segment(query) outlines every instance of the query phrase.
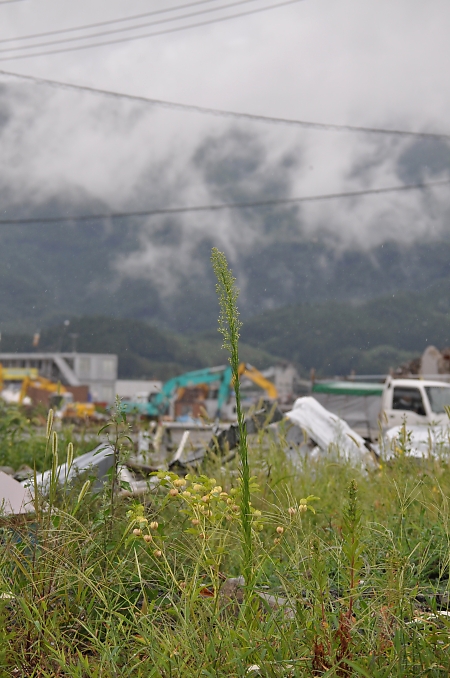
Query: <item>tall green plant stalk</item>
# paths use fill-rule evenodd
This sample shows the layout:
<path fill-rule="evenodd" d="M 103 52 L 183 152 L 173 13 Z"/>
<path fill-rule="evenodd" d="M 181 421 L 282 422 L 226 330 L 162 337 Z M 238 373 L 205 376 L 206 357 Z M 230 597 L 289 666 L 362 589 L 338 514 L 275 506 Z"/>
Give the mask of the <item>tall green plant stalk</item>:
<path fill-rule="evenodd" d="M 229 352 L 229 361 L 231 365 L 236 402 L 236 411 L 239 434 L 239 452 L 242 492 L 241 490 L 240 512 L 241 518 L 243 550 L 242 569 L 245 580 L 248 597 L 252 592 L 254 575 L 253 564 L 253 552 L 250 498 L 250 472 L 248 460 L 248 451 L 246 427 L 241 404 L 239 373 L 239 332 L 242 325 L 237 305 L 239 290 L 236 286 L 236 281 L 229 266 L 225 254 L 213 247 L 211 257 L 213 269 L 217 279 L 216 290 L 220 307 L 218 331 L 223 335 L 223 348 Z"/>
<path fill-rule="evenodd" d="M 108 537 L 111 538 L 113 530 L 117 500 L 120 490 L 120 466 L 125 448 L 127 444 L 132 445 L 132 440 L 128 434 L 130 427 L 126 419 L 126 415 L 123 409 L 118 395 L 109 421 L 99 430 L 98 435 L 104 434 L 106 436 L 107 444 L 112 450 L 113 463 L 110 472 L 109 501 L 109 508 L 106 510 L 105 515 L 109 513 L 109 524 Z"/>

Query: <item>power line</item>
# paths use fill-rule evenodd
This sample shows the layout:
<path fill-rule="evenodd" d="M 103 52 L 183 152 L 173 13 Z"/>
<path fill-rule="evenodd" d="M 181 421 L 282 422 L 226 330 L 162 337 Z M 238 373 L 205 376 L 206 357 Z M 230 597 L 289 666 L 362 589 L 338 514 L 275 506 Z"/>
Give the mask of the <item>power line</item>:
<path fill-rule="evenodd" d="M 18 2 L 22 2 L 26 0 L 0 0 L 0 4 L 8 4 Z"/>
<path fill-rule="evenodd" d="M 224 17 L 212 19 L 183 26 L 145 34 L 137 36 L 131 36 L 99 42 L 88 45 L 81 45 L 53 50 L 44 51 L 31 54 L 21 54 L 14 56 L 1 57 L 0 61 L 23 59 L 81 50 L 121 43 L 164 35 L 181 31 L 213 24 L 259 13 L 300 2 L 304 0 L 284 0 L 286 1 L 265 7 L 234 14 Z"/>
<path fill-rule="evenodd" d="M 235 119 L 243 119 L 272 124 L 281 124 L 313 129 L 333 131 L 343 131 L 376 134 L 442 139 L 450 139 L 450 134 L 443 133 L 423 132 L 344 125 L 329 123 L 323 123 L 240 112 L 231 111 L 175 102 L 101 89 L 85 85 L 80 85 L 8 71 L 0 69 L 0 75 L 8 76 L 58 88 L 85 92 L 93 94 L 98 94 L 114 98 L 124 99 L 166 108 L 220 117 Z"/>
<path fill-rule="evenodd" d="M 372 195 L 376 195 L 414 190 L 419 190 L 448 185 L 450 185 L 450 180 L 442 180 L 440 181 L 382 188 L 370 189 L 355 191 L 280 199 L 271 199 L 247 202 L 178 207 L 162 208 L 156 208 L 148 210 L 121 212 L 114 212 L 74 216 L 46 217 L 37 217 L 18 219 L 0 219 L 0 225 L 20 225 L 44 223 L 58 223 L 78 221 L 92 221 L 97 220 L 155 216 L 161 215 L 237 209 L 253 208 L 270 206 L 296 204 L 306 202 L 315 202 Z"/>
<path fill-rule="evenodd" d="M 213 2 L 217 2 L 219 0 L 198 0 L 195 2 L 191 2 L 165 9 L 155 10 L 126 17 L 98 22 L 64 29 L 59 29 L 21 36 L 14 38 L 0 39 L 0 43 L 5 43 L 38 38 L 67 33 L 110 25 L 147 17 L 171 12 Z M 24 1 L 22 0 L 5 0 L 9 2 Z"/>
<path fill-rule="evenodd" d="M 45 47 L 60 44 L 65 44 L 98 37 L 131 31 L 139 29 L 171 22 L 175 22 L 180 20 L 223 10 L 257 1 L 258 0 L 235 0 L 235 1 L 225 5 L 195 11 L 173 17 L 163 18 L 156 21 L 147 22 L 119 28 L 99 32 L 88 35 L 65 38 L 38 43 L 30 45 L 25 45 L 17 47 L 0 48 L 0 53 L 14 52 L 14 51 L 35 49 L 39 47 Z"/>

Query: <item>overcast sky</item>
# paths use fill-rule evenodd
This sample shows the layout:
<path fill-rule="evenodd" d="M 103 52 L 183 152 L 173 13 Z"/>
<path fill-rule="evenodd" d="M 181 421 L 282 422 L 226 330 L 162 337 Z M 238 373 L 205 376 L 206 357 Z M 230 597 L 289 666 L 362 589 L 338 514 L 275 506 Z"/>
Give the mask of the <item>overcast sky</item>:
<path fill-rule="evenodd" d="M 160 98 L 281 116 L 349 124 L 406 126 L 417 129 L 446 127 L 450 102 L 450 91 L 447 74 L 450 52 L 450 6 L 446 0 L 305 0 L 291 5 L 216 24 L 136 41 L 69 53 L 1 62 L 3 68 Z M 1 6 L 1 37 L 8 38 L 114 19 L 159 9 L 188 4 L 189 0 L 79 0 L 75 4 L 58 0 L 25 0 Z M 277 0 L 254 0 L 243 6 L 157 27 L 142 29 L 143 33 L 277 4 Z M 137 20 L 135 24 L 228 4 L 231 0 L 212 0 L 207 4 L 173 13 Z M 25 43 L 8 43 L 4 48 Z"/>
<path fill-rule="evenodd" d="M 281 117 L 331 123 L 449 133 L 450 88 L 447 68 L 450 60 L 450 6 L 447 0 L 305 0 L 289 5 L 201 27 L 119 44 L 24 59 L 9 58 L 16 53 L 0 52 L 0 69 L 178 102 Z M 2 165 L 1 178 L 17 202 L 35 196 L 44 197 L 71 186 L 81 188 L 117 210 L 134 205 L 195 204 L 227 196 L 209 183 L 203 166 L 192 167 L 192 159 L 207 140 L 221 148 L 240 156 L 239 143 L 229 141 L 230 129 L 247 135 L 249 147 L 260 149 L 259 164 L 245 193 L 254 199 L 263 198 L 268 175 L 284 175 L 277 195 L 309 195 L 394 185 L 408 180 L 398 170 L 413 141 L 325 131 L 311 131 L 254 123 L 232 123 L 191 113 L 177 112 L 37 86 L 13 85 L 5 96 L 10 119 L 1 138 Z M 432 198 L 411 194 L 339 203 L 313 205 L 302 210 L 302 232 L 311 235 L 324 230 L 351 243 L 379 242 L 391 236 L 406 239 L 428 232 L 437 234 L 443 227 L 442 214 L 449 208 L 448 188 L 434 190 Z M 107 0 L 27 0 L 0 5 L 0 39 L 4 40 L 189 4 L 189 0 Z M 268 7 L 281 0 L 254 0 L 226 10 L 110 36 L 135 35 Z M 246 237 L 238 218 L 222 215 L 213 222 L 236 244 Z M 130 22 L 143 23 L 230 4 L 234 0 L 212 0 L 189 8 Z M 205 217 L 184 219 L 185 229 L 196 229 L 199 238 L 211 228 L 211 220 Z M 26 41 L 0 43 L 0 50 L 73 36 L 80 32 Z M 445 178 L 449 174 L 444 164 L 418 179 Z M 258 236 L 258 223 L 246 224 L 248 241 Z M 38 48 L 44 51 L 79 44 L 73 43 Z M 119 27 L 113 25 L 90 30 L 96 32 Z M 0 82 L 15 83 L 13 79 L 0 76 Z"/>

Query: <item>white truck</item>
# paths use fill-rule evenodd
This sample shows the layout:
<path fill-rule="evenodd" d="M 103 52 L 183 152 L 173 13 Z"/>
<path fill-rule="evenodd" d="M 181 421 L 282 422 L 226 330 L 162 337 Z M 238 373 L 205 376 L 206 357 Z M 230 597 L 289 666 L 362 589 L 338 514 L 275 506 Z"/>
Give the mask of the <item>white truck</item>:
<path fill-rule="evenodd" d="M 338 381 L 316 382 L 312 385 L 312 394 L 327 409 L 342 418 L 363 437 L 372 441 L 378 438 L 380 422 L 383 430 L 402 425 L 405 420 L 408 426 L 426 426 L 430 424 L 445 425 L 450 422 L 445 410 L 446 406 L 450 407 L 450 384 L 442 381 L 414 378 L 399 379 L 388 377 L 384 383 L 350 381 Z"/>
<path fill-rule="evenodd" d="M 450 423 L 445 408 L 450 406 L 450 384 L 441 382 L 422 379 L 395 379 L 388 377 L 384 385 L 381 400 L 381 421 L 383 428 L 389 428 L 401 425 L 405 420 L 407 425 L 427 425 L 431 424 L 444 425 Z"/>

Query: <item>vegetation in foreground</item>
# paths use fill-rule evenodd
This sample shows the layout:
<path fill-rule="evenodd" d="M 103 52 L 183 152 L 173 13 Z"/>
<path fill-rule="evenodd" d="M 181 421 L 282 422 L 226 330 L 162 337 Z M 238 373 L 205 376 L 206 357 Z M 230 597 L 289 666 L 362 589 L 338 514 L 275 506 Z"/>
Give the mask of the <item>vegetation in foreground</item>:
<path fill-rule="evenodd" d="M 202 476 L 160 473 L 160 481 L 141 501 L 111 493 L 113 478 L 101 494 L 93 494 L 81 477 L 77 486 L 65 491 L 51 483 L 46 496 L 37 499 L 35 516 L 25 521 L 3 518 L 1 543 L 0 652 L 1 675 L 46 677 L 137 676 L 446 676 L 449 672 L 450 623 L 439 611 L 448 609 L 449 520 L 450 468 L 448 460 L 415 462 L 400 454 L 392 463 L 365 474 L 345 464 L 327 461 L 300 463 L 281 440 L 266 436 L 250 441 L 249 458 L 252 471 L 250 512 L 254 582 L 250 608 L 244 604 L 243 590 L 235 578 L 242 574 L 241 485 L 236 463 L 210 459 Z M 47 464 L 55 467 L 59 441 L 51 429 L 47 438 Z M 117 435 L 124 445 L 124 424 Z M 19 438 L 11 444 L 20 449 Z"/>
<path fill-rule="evenodd" d="M 0 668 L 2 675 L 46 678 L 222 676 L 372 676 L 449 676 L 449 536 L 450 456 L 430 457 L 418 463 L 407 456 L 408 435 L 404 435 L 391 462 L 370 471 L 358 470 L 336 458 L 304 459 L 287 445 L 281 426 L 276 435 L 262 433 L 248 442 L 241 417 L 238 461 L 225 462 L 210 455 L 203 464 L 202 475 L 158 472 L 139 502 L 121 484 L 118 472 L 121 459 L 131 446 L 130 429 L 118 403 L 110 422 L 101 430 L 112 446 L 115 461 L 102 493 L 93 493 L 90 480 L 80 476 L 77 487 L 58 478 L 59 442 L 51 411 L 42 440 L 26 437 L 20 417 L 8 408 L 1 414 L 0 449 L 23 456 L 25 439 L 30 453 L 40 451 L 39 464 L 52 469 L 48 484 L 35 494 L 34 511 L 30 518 L 1 518 L 0 563 Z M 239 325 L 234 280 L 219 252 L 213 254 L 221 306 L 220 327 L 234 367 L 238 366 Z M 64 455 L 70 468 L 75 450 L 70 442 Z M 239 404 L 239 381 L 235 379 L 236 399 Z"/>

